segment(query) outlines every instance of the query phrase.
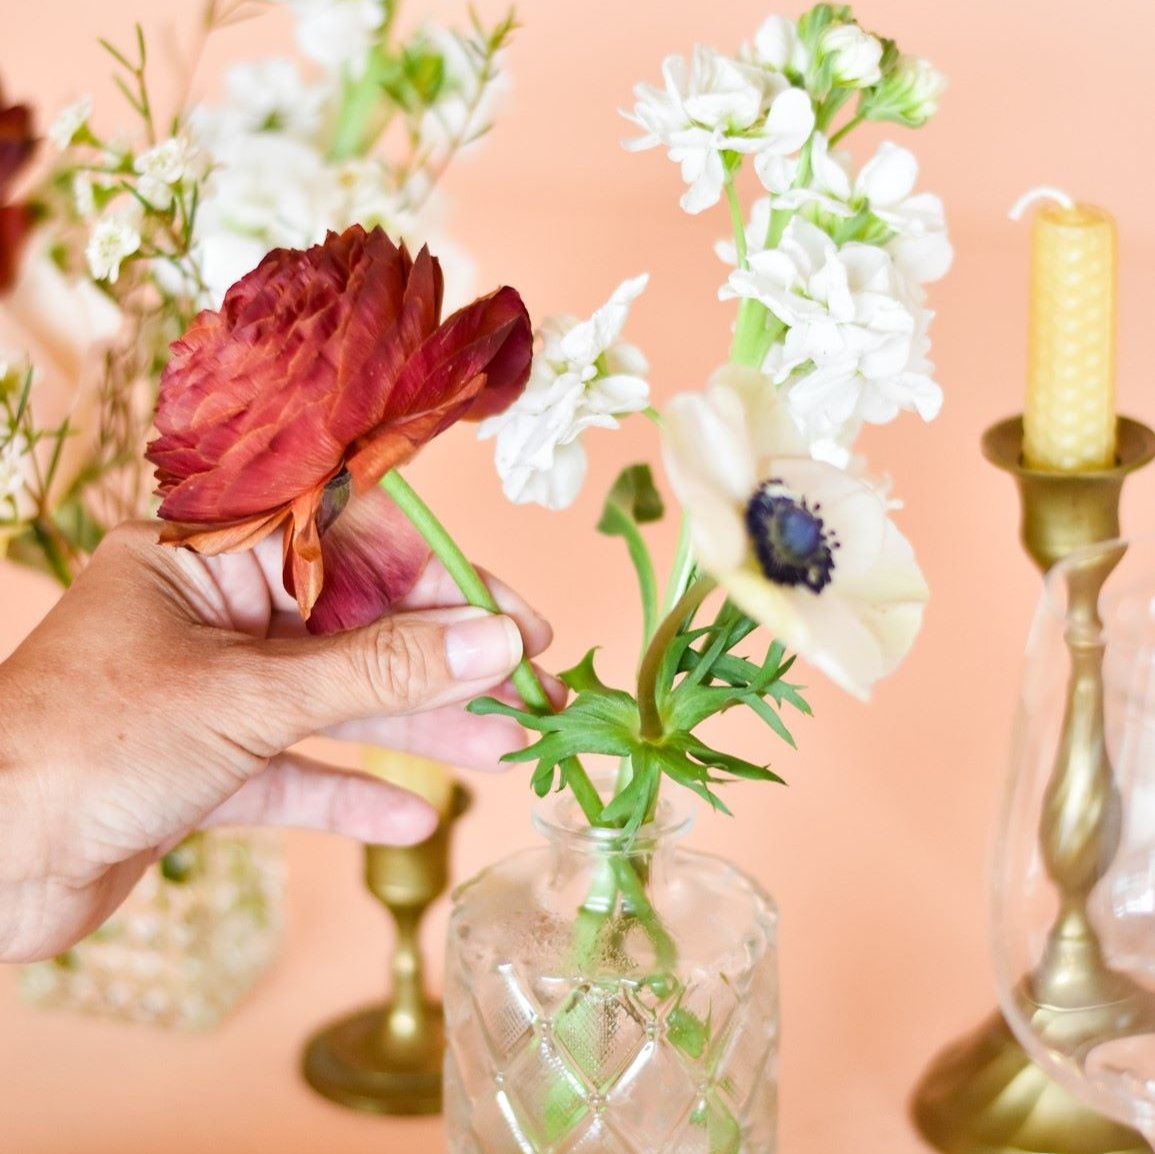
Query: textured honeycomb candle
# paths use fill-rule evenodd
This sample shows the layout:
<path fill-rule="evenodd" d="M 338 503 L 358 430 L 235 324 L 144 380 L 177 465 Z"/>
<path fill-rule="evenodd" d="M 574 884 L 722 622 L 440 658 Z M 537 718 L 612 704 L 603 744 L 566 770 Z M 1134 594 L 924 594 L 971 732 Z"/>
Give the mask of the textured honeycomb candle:
<path fill-rule="evenodd" d="M 1024 459 L 1032 467 L 1070 472 L 1090 470 L 1115 463 L 1115 289 L 1116 231 L 1112 216 L 1092 206 L 1054 204 L 1042 208 L 1034 218 L 1028 358 L 1028 390 L 1024 421 Z"/>

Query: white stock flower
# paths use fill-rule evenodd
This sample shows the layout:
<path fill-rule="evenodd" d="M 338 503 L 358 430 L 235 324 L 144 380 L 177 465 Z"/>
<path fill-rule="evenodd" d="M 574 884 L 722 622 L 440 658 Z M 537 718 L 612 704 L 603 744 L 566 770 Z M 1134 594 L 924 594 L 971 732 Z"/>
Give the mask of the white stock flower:
<path fill-rule="evenodd" d="M 947 85 L 946 77 L 924 59 L 904 55 L 900 57 L 893 69 L 883 80 L 874 94 L 869 106 L 869 117 L 876 120 L 890 119 L 915 127 L 921 126 L 937 112 L 939 99 Z"/>
<path fill-rule="evenodd" d="M 792 86 L 785 77 L 697 45 L 688 69 L 683 57 L 671 56 L 663 62 L 664 91 L 643 83 L 635 87 L 635 111 L 623 114 L 646 131 L 641 138 L 625 142 L 630 151 L 664 146 L 670 159 L 678 163 L 688 188 L 680 203 L 685 212 L 698 213 L 720 201 L 726 177 L 724 152 L 761 155 L 783 155 L 799 150 L 814 128 L 814 110 L 807 92 Z"/>
<path fill-rule="evenodd" d="M 565 508 L 576 499 L 585 477 L 587 460 L 579 438 L 588 427 L 617 428 L 619 415 L 640 411 L 649 405 L 648 364 L 640 349 L 619 340 L 632 304 L 648 283 L 648 273 L 623 282 L 590 319 L 581 321 L 569 316 L 547 318 L 538 331 L 540 346 L 535 355 L 528 387 L 507 411 L 482 422 L 478 438 L 496 437 L 495 460 L 506 496 L 516 503 L 537 503 L 551 509 Z"/>
<path fill-rule="evenodd" d="M 307 84 L 293 59 L 279 56 L 235 65 L 225 74 L 226 98 L 221 103 L 196 105 L 189 115 L 189 130 L 195 142 L 212 155 L 235 146 L 235 141 L 259 134 L 284 135 L 308 142 L 314 138 L 322 126 L 325 106 L 338 90 L 329 78 Z"/>
<path fill-rule="evenodd" d="M 882 75 L 880 65 L 883 53 L 883 46 L 879 40 L 854 23 L 830 25 L 823 33 L 819 42 L 819 54 L 830 61 L 832 79 L 840 86 L 856 88 L 870 87 L 878 82 Z"/>
<path fill-rule="evenodd" d="M 800 76 L 805 75 L 808 65 L 808 51 L 799 34 L 797 23 L 792 19 L 778 15 L 772 15 L 766 19 L 756 32 L 752 49 L 747 49 L 746 53 L 759 65 L 776 72 L 790 73 Z"/>
<path fill-rule="evenodd" d="M 883 142 L 856 176 L 852 176 L 849 154 L 831 151 L 825 135 L 815 133 L 811 145 L 811 185 L 793 189 L 794 172 L 788 168 L 764 166 L 758 172 L 773 197 L 774 209 L 794 211 L 810 203 L 833 215 L 848 219 L 867 209 L 897 237 L 890 251 L 906 275 L 917 283 L 927 283 L 945 276 L 953 259 L 953 250 L 947 235 L 944 207 L 940 198 L 932 193 L 914 193 L 919 164 L 913 153 L 890 142 Z"/>
<path fill-rule="evenodd" d="M 124 215 L 111 214 L 102 218 L 93 227 L 85 251 L 88 267 L 94 280 L 107 280 L 110 284 L 117 281 L 123 261 L 139 249 L 142 237 L 134 222 Z"/>
<path fill-rule="evenodd" d="M 663 455 L 670 481 L 687 517 L 697 563 L 716 579 L 733 602 L 780 641 L 854 695 L 866 698 L 873 683 L 895 669 L 917 635 L 928 590 L 908 542 L 888 518 L 886 502 L 868 482 L 808 456 L 769 379 L 752 369 L 731 365 L 717 371 L 706 393 L 684 394 L 671 401 L 663 417 Z"/>
<path fill-rule="evenodd" d="M 305 56 L 331 71 L 338 72 L 347 69 L 351 74 L 359 76 L 363 73 L 367 56 L 386 17 L 386 0 L 281 0 L 293 13 L 297 21 L 296 36 L 298 45 Z"/>
<path fill-rule="evenodd" d="M 934 419 L 941 407 L 942 391 L 930 376 L 933 367 L 925 357 L 930 314 L 921 308 L 921 291 L 907 283 L 884 248 L 853 242 L 839 248 L 825 232 L 797 216 L 787 227 L 777 248 L 751 254 L 748 269 L 733 271 L 720 296 L 756 298 L 787 327 L 783 342 L 773 345 L 762 368 L 787 387 L 787 404 L 809 442 L 845 439 L 846 429 L 856 423 L 888 423 L 902 411 L 915 411 L 925 420 Z"/>
<path fill-rule="evenodd" d="M 327 229 L 339 227 L 347 191 L 319 151 L 304 142 L 278 132 L 236 136 L 220 143 L 213 155 L 215 166 L 205 185 L 196 220 L 194 255 L 208 290 L 206 304 L 217 308 L 229 286 L 255 266 L 274 247 L 303 248 L 323 240 Z"/>
<path fill-rule="evenodd" d="M 90 96 L 86 96 L 62 109 L 48 129 L 46 134 L 51 143 L 59 150 L 64 150 L 70 145 L 82 128 L 86 126 L 92 111 L 92 100 Z"/>

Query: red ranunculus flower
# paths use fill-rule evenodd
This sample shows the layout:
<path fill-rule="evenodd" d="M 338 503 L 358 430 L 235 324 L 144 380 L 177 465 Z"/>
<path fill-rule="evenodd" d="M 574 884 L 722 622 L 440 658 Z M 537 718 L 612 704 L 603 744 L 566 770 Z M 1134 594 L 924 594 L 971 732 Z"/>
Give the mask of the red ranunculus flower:
<path fill-rule="evenodd" d="M 356 225 L 307 251 L 275 250 L 227 293 L 219 311 L 203 311 L 178 343 L 161 378 L 156 424 L 159 433 L 146 454 L 156 468 L 163 540 L 211 553 L 247 548 L 277 529 L 284 529 L 286 585 L 314 633 L 352 627 L 375 619 L 412 584 L 429 555 L 405 517 L 375 487 L 387 471 L 409 460 L 426 442 L 459 419 L 479 419 L 506 408 L 525 387 L 532 355 L 532 329 L 517 291 L 503 286 L 440 322 L 442 277 L 439 264 L 424 247 L 414 259 L 376 227 L 371 233 Z"/>
<path fill-rule="evenodd" d="M 14 282 L 24 241 L 31 227 L 32 215 L 28 205 L 10 203 L 12 189 L 18 176 L 29 161 L 35 149 L 36 141 L 32 128 L 32 114 L 27 105 L 7 105 L 0 89 L 0 292 L 5 292 L 11 288 Z"/>

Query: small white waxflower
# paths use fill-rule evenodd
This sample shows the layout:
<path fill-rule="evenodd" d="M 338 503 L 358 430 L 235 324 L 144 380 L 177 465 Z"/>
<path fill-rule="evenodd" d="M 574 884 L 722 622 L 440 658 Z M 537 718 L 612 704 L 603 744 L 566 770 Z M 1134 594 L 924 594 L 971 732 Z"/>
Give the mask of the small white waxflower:
<path fill-rule="evenodd" d="M 505 412 L 481 422 L 478 438 L 496 437 L 495 460 L 506 496 L 516 503 L 537 503 L 551 509 L 565 508 L 576 499 L 586 475 L 587 459 L 579 438 L 588 427 L 617 428 L 619 415 L 640 411 L 649 405 L 648 364 L 640 349 L 619 340 L 631 305 L 648 284 L 647 274 L 623 282 L 590 319 L 582 321 L 570 316 L 547 318 L 538 331 L 539 346 L 526 390 Z"/>
<path fill-rule="evenodd" d="M 833 80 L 839 86 L 855 88 L 866 88 L 878 83 L 882 75 L 880 65 L 883 54 L 883 46 L 879 40 L 854 23 L 830 25 L 823 33 L 819 42 L 819 56 L 829 61 Z"/>
<path fill-rule="evenodd" d="M 772 346 L 762 368 L 786 388 L 787 405 L 809 442 L 844 440 L 846 428 L 855 422 L 888 423 L 902 411 L 915 411 L 925 420 L 932 420 L 941 409 L 942 390 L 930 377 L 931 366 L 925 359 L 925 333 L 930 317 L 921 307 L 921 291 L 906 282 L 885 249 L 857 242 L 838 247 L 824 231 L 798 216 L 787 227 L 778 246 L 750 255 L 748 270 L 736 269 L 719 294 L 723 297 L 750 297 L 763 303 L 787 328 L 783 341 Z"/>
<path fill-rule="evenodd" d="M 808 50 L 799 33 L 796 21 L 780 15 L 772 15 L 766 19 L 756 32 L 752 49 L 747 49 L 745 54 L 762 67 L 775 71 L 794 75 L 800 77 L 805 75 L 808 65 Z"/>
<path fill-rule="evenodd" d="M 363 74 L 369 52 L 386 17 L 386 0 L 281 0 L 293 13 L 297 21 L 296 38 L 302 54 L 333 72 L 347 71 L 356 76 Z"/>
<path fill-rule="evenodd" d="M 850 692 L 865 700 L 873 684 L 896 668 L 917 635 L 929 590 L 908 543 L 888 517 L 886 501 L 869 482 L 809 456 L 770 380 L 753 369 L 729 364 L 715 374 L 707 392 L 677 396 L 666 409 L 662 427 L 663 455 L 670 482 L 688 520 L 696 562 L 719 583 L 732 601 L 776 638 Z"/>
<path fill-rule="evenodd" d="M 90 172 L 78 171 L 73 175 L 72 184 L 73 206 L 78 216 L 85 221 L 91 220 L 97 212 L 93 180 Z"/>
<path fill-rule="evenodd" d="M 946 77 L 924 59 L 904 55 L 900 57 L 894 68 L 885 76 L 873 95 L 866 110 L 870 120 L 893 120 L 915 128 L 921 126 L 937 111 L 939 99 L 947 85 Z"/>
<path fill-rule="evenodd" d="M 167 209 L 172 202 L 174 188 L 191 175 L 196 153 L 188 140 L 182 137 L 172 137 L 156 145 L 134 159 L 133 168 L 138 175 L 137 192 L 152 205 L 161 210 Z"/>
<path fill-rule="evenodd" d="M 85 251 L 88 267 L 94 280 L 106 280 L 110 283 L 115 283 L 119 276 L 122 262 L 140 248 L 142 238 L 138 228 L 127 216 L 109 215 L 98 221 L 91 232 Z"/>
<path fill-rule="evenodd" d="M 627 149 L 640 150 L 664 145 L 670 159 L 678 163 L 688 188 L 680 203 L 685 212 L 698 213 L 717 203 L 722 197 L 726 173 L 723 153 L 784 155 L 798 150 L 814 131 L 814 110 L 807 92 L 792 86 L 784 76 L 697 45 L 688 68 L 682 57 L 670 56 L 663 62 L 664 91 L 643 83 L 635 87 L 635 111 L 623 114 L 646 131 L 641 138 L 626 142 Z"/>
<path fill-rule="evenodd" d="M 64 150 L 71 144 L 77 135 L 87 124 L 92 112 L 92 100 L 90 96 L 85 96 L 61 110 L 47 131 L 48 140 L 59 150 Z"/>
<path fill-rule="evenodd" d="M 19 497 L 27 484 L 27 459 L 29 447 L 27 440 L 21 433 L 12 434 L 0 429 L 0 500 L 10 502 Z"/>

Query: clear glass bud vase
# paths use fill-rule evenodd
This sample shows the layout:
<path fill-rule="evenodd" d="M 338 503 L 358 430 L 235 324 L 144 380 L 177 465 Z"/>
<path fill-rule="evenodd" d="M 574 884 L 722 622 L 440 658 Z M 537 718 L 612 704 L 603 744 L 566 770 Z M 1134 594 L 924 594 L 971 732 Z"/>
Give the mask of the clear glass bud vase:
<path fill-rule="evenodd" d="M 779 1015 L 775 905 L 756 883 L 723 860 L 678 846 L 691 821 L 664 803 L 656 821 L 628 840 L 616 831 L 590 829 L 569 795 L 556 795 L 538 807 L 534 821 L 547 843 L 498 863 L 456 890 L 449 930 L 445 996 L 446 1029 L 445 1112 L 450 1154 L 771 1154 L 775 1149 Z"/>
<path fill-rule="evenodd" d="M 33 1004 L 192 1030 L 211 1028 L 247 992 L 275 958 L 281 944 L 284 864 L 280 837 L 270 831 L 215 831 L 191 836 L 147 872 L 120 908 L 94 933 L 57 958 L 22 967 L 20 986 L 22 997 Z"/>

